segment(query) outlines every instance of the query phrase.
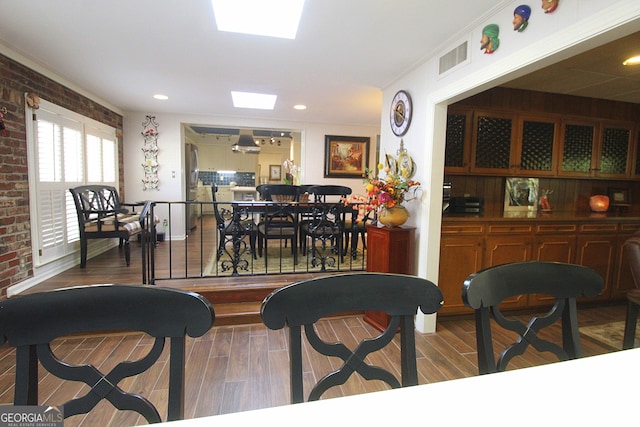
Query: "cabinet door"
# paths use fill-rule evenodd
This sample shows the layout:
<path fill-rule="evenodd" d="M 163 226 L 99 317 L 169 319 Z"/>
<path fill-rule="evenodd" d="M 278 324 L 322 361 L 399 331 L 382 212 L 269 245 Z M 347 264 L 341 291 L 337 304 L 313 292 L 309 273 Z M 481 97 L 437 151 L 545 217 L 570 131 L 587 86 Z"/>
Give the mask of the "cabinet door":
<path fill-rule="evenodd" d="M 611 292 L 614 263 L 616 254 L 617 238 L 615 235 L 616 224 L 605 225 L 613 228 L 612 234 L 585 234 L 578 237 L 576 257 L 576 264 L 583 265 L 592 268 L 603 278 L 605 286 L 602 292 L 594 299 L 609 299 Z"/>
<path fill-rule="evenodd" d="M 509 236 L 491 236 L 487 238 L 484 267 L 489 267 L 508 263 L 529 261 L 531 258 L 532 237 L 524 235 L 513 235 Z M 527 296 L 517 296 L 517 297 L 505 299 L 501 306 L 507 308 L 523 307 L 528 305 L 528 300 Z"/>
<path fill-rule="evenodd" d="M 559 175 L 570 176 L 581 176 L 586 177 L 591 176 L 595 167 L 592 162 L 594 157 L 594 148 L 596 132 L 596 124 L 589 122 L 564 122 L 562 127 L 561 152 Z"/>
<path fill-rule="evenodd" d="M 440 264 L 438 285 L 443 294 L 444 300 L 444 305 L 438 312 L 447 314 L 471 312 L 470 308 L 466 307 L 462 301 L 461 293 L 463 284 L 468 276 L 482 269 L 483 238 L 479 236 L 443 236 L 441 240 L 440 253 Z"/>
<path fill-rule="evenodd" d="M 633 132 L 633 125 L 617 124 L 604 122 L 602 128 L 602 134 L 598 154 L 596 169 L 596 176 L 612 178 L 622 178 L 628 176 L 631 169 L 632 147 L 631 143 Z"/>
<path fill-rule="evenodd" d="M 470 169 L 470 162 L 472 115 L 470 111 L 458 111 L 454 109 L 449 111 L 447 118 L 447 124 L 445 144 L 445 173 L 451 174 L 460 173 L 467 173 Z"/>
<path fill-rule="evenodd" d="M 515 128 L 513 121 L 513 116 L 505 114 L 501 115 L 493 113 L 485 113 L 479 112 L 475 114 L 474 123 L 474 130 L 472 148 L 472 161 L 471 168 L 472 172 L 492 174 L 499 173 L 512 172 L 514 168 L 512 157 L 514 152 L 513 147 Z"/>
<path fill-rule="evenodd" d="M 559 262 L 566 263 L 574 263 L 577 237 L 574 235 L 537 235 L 534 240 L 534 250 L 533 259 L 537 261 Z M 549 305 L 554 303 L 555 298 L 545 295 L 531 295 L 529 298 L 529 305 Z M 565 226 L 557 226 L 561 228 L 572 228 L 575 234 L 576 225 L 567 225 Z"/>
<path fill-rule="evenodd" d="M 521 117 L 519 121 L 519 142 L 517 145 L 517 156 L 519 160 L 517 165 L 518 173 L 530 176 L 553 176 L 556 172 L 556 160 L 555 149 L 556 134 L 558 127 L 555 121 L 541 119 Z"/>
<path fill-rule="evenodd" d="M 620 225 L 620 234 L 617 241 L 617 248 L 616 265 L 614 271 L 614 276 L 612 285 L 611 296 L 612 299 L 624 299 L 628 290 L 635 288 L 635 284 L 629 265 L 629 260 L 625 243 L 627 239 L 640 229 L 640 224 L 634 223 L 625 223 Z"/>

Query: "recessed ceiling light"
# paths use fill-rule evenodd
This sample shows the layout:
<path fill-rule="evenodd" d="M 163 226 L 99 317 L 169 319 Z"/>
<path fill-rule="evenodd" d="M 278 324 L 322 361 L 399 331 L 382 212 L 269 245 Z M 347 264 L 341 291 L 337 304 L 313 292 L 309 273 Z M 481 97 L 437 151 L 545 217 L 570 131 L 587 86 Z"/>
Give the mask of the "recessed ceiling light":
<path fill-rule="evenodd" d="M 290 39 L 295 39 L 302 11 L 305 0 L 211 0 L 214 12 L 217 27 L 219 31 L 233 32 Z"/>
<path fill-rule="evenodd" d="M 168 96 L 160 94 L 156 94 L 152 97 L 155 99 L 160 100 L 168 100 Z"/>
<path fill-rule="evenodd" d="M 231 91 L 234 107 L 239 108 L 262 109 L 269 110 L 273 110 L 274 108 L 277 97 L 276 95 Z"/>
<path fill-rule="evenodd" d="M 306 105 L 298 104 L 299 105 L 295 105 L 293 108 L 297 110 L 305 110 L 307 108 Z"/>
<path fill-rule="evenodd" d="M 629 58 L 623 62 L 623 65 L 633 65 L 640 64 L 640 56 L 635 56 Z"/>

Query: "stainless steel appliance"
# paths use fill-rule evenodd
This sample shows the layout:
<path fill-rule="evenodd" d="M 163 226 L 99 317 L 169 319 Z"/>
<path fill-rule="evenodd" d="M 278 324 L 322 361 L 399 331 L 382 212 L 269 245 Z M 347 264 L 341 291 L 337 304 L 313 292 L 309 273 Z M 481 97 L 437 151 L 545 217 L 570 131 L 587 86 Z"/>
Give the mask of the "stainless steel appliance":
<path fill-rule="evenodd" d="M 199 175 L 198 154 L 197 148 L 194 144 L 186 143 L 185 146 L 185 169 L 186 201 L 196 201 L 197 195 Z M 196 227 L 197 223 L 198 204 L 189 204 L 186 210 L 186 218 L 185 222 L 186 226 L 186 233 L 189 234 L 190 230 Z"/>

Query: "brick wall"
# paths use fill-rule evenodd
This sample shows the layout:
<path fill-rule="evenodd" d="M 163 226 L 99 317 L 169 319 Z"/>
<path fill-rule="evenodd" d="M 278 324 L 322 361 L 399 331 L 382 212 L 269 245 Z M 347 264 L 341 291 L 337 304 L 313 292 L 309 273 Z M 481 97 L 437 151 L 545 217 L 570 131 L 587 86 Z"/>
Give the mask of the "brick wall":
<path fill-rule="evenodd" d="M 124 201 L 124 192 L 122 132 L 123 120 L 122 116 L 58 83 L 0 54 L 0 109 L 5 108 L 4 121 L 6 128 L 6 137 L 0 132 L 0 296 L 5 296 L 8 287 L 33 276 L 30 218 L 24 95 L 27 91 L 34 93 L 40 97 L 77 113 L 113 127 L 117 129 L 119 151 L 120 189 L 121 196 Z"/>

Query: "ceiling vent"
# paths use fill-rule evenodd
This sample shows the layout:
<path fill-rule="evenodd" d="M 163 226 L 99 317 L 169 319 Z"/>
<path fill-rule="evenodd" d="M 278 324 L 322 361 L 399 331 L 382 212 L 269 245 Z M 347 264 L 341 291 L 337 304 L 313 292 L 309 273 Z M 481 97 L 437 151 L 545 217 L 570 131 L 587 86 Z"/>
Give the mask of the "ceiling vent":
<path fill-rule="evenodd" d="M 439 60 L 439 76 L 451 69 L 463 62 L 467 60 L 467 43 L 466 41 L 455 48 L 442 56 Z"/>
<path fill-rule="evenodd" d="M 243 153 L 260 154 L 260 146 L 256 145 L 254 138 L 250 135 L 245 134 L 241 134 L 237 142 L 232 145 L 232 151 L 236 153 Z"/>

